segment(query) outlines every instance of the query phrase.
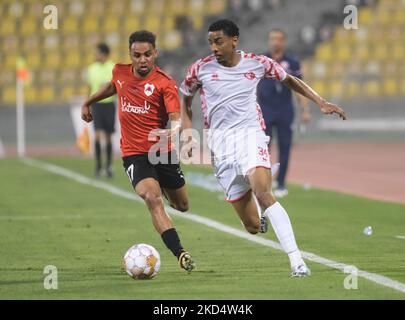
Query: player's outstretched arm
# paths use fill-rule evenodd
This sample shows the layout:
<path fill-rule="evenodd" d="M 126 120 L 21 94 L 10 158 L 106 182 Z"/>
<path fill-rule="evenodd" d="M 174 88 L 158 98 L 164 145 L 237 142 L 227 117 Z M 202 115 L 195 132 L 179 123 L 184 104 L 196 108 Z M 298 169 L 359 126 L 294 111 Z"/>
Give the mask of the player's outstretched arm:
<path fill-rule="evenodd" d="M 293 90 L 314 102 L 320 107 L 321 111 L 325 114 L 336 114 L 345 121 L 347 119 L 346 112 L 338 106 L 332 103 L 328 102 L 323 98 L 314 90 L 308 85 L 303 81 L 298 78 L 291 75 L 287 74 L 286 78 L 283 81 L 283 83 Z"/>
<path fill-rule="evenodd" d="M 116 94 L 116 90 L 115 86 L 111 81 L 100 88 L 97 92 L 92 95 L 83 103 L 81 111 L 81 119 L 87 122 L 91 122 L 93 119 L 90 108 L 91 105 Z"/>

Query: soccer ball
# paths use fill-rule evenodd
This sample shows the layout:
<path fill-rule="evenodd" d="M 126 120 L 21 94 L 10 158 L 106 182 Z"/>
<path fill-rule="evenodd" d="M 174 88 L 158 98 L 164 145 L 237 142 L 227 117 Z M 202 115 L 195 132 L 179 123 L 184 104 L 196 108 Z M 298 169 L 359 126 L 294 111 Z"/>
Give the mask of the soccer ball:
<path fill-rule="evenodd" d="M 134 279 L 150 279 L 156 276 L 161 264 L 160 256 L 157 250 L 153 247 L 147 244 L 137 244 L 129 248 L 124 257 L 124 267 L 126 272 Z"/>

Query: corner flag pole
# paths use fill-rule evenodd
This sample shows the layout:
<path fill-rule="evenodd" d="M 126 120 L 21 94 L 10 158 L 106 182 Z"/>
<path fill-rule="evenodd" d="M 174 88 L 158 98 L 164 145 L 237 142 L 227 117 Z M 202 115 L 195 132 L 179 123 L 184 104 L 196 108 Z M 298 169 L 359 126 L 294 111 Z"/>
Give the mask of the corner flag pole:
<path fill-rule="evenodd" d="M 17 147 L 17 152 L 19 157 L 24 157 L 26 153 L 25 136 L 25 115 L 24 92 L 24 84 L 28 77 L 28 71 L 26 68 L 25 62 L 22 58 L 18 58 L 16 68 L 17 66 L 16 89 L 16 113 Z"/>

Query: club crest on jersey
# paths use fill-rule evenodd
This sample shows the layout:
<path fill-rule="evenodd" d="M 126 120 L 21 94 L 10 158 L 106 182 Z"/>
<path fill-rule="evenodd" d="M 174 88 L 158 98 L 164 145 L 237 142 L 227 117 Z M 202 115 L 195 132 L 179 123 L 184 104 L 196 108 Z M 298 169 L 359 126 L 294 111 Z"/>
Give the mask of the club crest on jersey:
<path fill-rule="evenodd" d="M 147 83 L 146 85 L 145 83 L 144 89 L 145 95 L 149 97 L 150 96 L 153 94 L 155 88 L 156 87 L 152 84 Z"/>
<path fill-rule="evenodd" d="M 253 72 L 248 72 L 243 75 L 249 80 L 252 80 L 256 79 L 256 74 Z"/>

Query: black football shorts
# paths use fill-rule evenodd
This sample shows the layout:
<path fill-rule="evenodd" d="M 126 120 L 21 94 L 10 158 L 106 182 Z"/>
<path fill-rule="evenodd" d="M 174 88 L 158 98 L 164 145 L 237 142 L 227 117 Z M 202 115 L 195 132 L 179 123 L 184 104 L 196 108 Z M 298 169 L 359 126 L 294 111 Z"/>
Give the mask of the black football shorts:
<path fill-rule="evenodd" d="M 143 154 L 123 157 L 123 166 L 134 188 L 141 181 L 147 178 L 153 178 L 158 181 L 161 188 L 170 189 L 179 189 L 185 185 L 185 179 L 175 152 L 170 152 L 168 158 L 170 163 L 166 164 L 159 163 L 155 164 L 151 164 L 148 159 L 148 154 Z"/>
<path fill-rule="evenodd" d="M 97 130 L 101 130 L 111 134 L 115 132 L 115 124 L 116 112 L 115 103 L 111 102 L 112 103 L 96 103 L 91 106 L 91 112 L 93 117 L 94 129 Z"/>

